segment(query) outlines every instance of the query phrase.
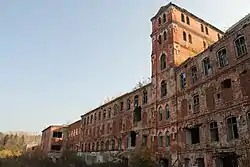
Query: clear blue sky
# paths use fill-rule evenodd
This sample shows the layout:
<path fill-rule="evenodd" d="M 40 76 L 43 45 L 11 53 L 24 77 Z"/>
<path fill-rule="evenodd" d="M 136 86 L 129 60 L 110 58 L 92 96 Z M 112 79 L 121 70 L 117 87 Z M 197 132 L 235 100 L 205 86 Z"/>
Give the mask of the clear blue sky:
<path fill-rule="evenodd" d="M 51 124 L 60 124 L 74 121 L 87 111 L 98 106 L 106 96 L 114 96 L 122 92 L 130 91 L 138 81 L 151 75 L 150 63 L 151 45 L 150 39 L 151 25 L 150 19 L 162 5 L 167 4 L 168 0 L 41 0 L 0 0 L 0 110 L 1 114 L 0 131 L 19 130 L 39 132 L 45 127 Z M 211 0 L 207 1 L 195 0 L 176 0 L 175 3 L 213 24 L 223 30 L 250 12 L 250 0 Z"/>

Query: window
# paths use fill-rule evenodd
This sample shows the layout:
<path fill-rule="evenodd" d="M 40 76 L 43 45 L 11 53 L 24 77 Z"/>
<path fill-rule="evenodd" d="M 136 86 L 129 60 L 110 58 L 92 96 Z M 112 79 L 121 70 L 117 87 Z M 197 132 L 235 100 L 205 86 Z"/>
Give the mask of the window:
<path fill-rule="evenodd" d="M 96 113 L 94 113 L 94 120 L 96 123 L 97 118 Z"/>
<path fill-rule="evenodd" d="M 121 150 L 122 148 L 122 139 L 119 138 L 118 141 L 118 150 Z"/>
<path fill-rule="evenodd" d="M 164 12 L 163 17 L 163 23 L 167 22 L 166 21 L 166 14 Z"/>
<path fill-rule="evenodd" d="M 99 151 L 100 148 L 98 147 L 100 147 L 99 142 L 97 142 L 96 147 L 96 151 Z"/>
<path fill-rule="evenodd" d="M 147 135 L 143 135 L 142 138 L 142 146 L 147 146 Z"/>
<path fill-rule="evenodd" d="M 123 106 L 124 104 L 121 100 L 120 105 L 120 111 L 123 111 Z"/>
<path fill-rule="evenodd" d="M 94 151 L 95 149 L 95 143 L 93 141 L 92 146 L 92 150 L 90 151 Z"/>
<path fill-rule="evenodd" d="M 131 106 L 131 104 L 130 106 L 131 102 L 130 99 L 127 99 L 127 110 L 130 110 Z"/>
<path fill-rule="evenodd" d="M 93 121 L 93 115 L 91 115 L 90 119 L 90 123 L 94 122 Z"/>
<path fill-rule="evenodd" d="M 170 109 L 168 103 L 165 108 L 166 114 L 166 119 L 168 120 L 169 119 L 171 115 L 170 114 Z"/>
<path fill-rule="evenodd" d="M 165 30 L 163 34 L 164 38 L 164 41 L 168 40 L 167 39 L 167 34 Z"/>
<path fill-rule="evenodd" d="M 167 85 L 165 81 L 162 81 L 161 84 L 161 97 L 165 97 L 167 94 Z"/>
<path fill-rule="evenodd" d="M 87 117 L 87 124 L 89 124 L 89 117 Z"/>
<path fill-rule="evenodd" d="M 53 138 L 62 138 L 62 132 L 53 132 Z"/>
<path fill-rule="evenodd" d="M 59 145 L 51 145 L 51 151 L 60 151 L 61 150 L 61 146 Z"/>
<path fill-rule="evenodd" d="M 109 150 L 109 140 L 107 140 L 105 144 L 105 150 Z"/>
<path fill-rule="evenodd" d="M 231 88 L 231 79 L 227 79 L 221 82 L 221 88 L 224 89 Z"/>
<path fill-rule="evenodd" d="M 203 41 L 203 46 L 205 50 L 207 47 L 206 43 L 207 42 Z"/>
<path fill-rule="evenodd" d="M 211 122 L 209 126 L 210 126 L 210 130 L 211 140 L 213 142 L 219 141 L 219 136 L 217 122 Z"/>
<path fill-rule="evenodd" d="M 201 26 L 201 32 L 204 32 L 204 27 L 202 23 Z"/>
<path fill-rule="evenodd" d="M 223 67 L 227 66 L 228 64 L 228 58 L 227 53 L 225 48 L 220 49 L 217 53 L 217 58 L 218 66 L 222 68 Z"/>
<path fill-rule="evenodd" d="M 187 32 L 183 31 L 183 40 L 186 41 L 187 41 L 186 33 Z"/>
<path fill-rule="evenodd" d="M 188 129 L 188 134 L 189 140 L 188 141 L 192 142 L 189 144 L 196 144 L 200 143 L 200 137 L 199 130 L 199 126 L 195 126 L 192 128 Z"/>
<path fill-rule="evenodd" d="M 206 34 L 209 35 L 208 29 L 209 28 L 205 27 Z"/>
<path fill-rule="evenodd" d="M 206 75 L 210 74 L 212 71 L 211 64 L 210 66 L 210 61 L 208 57 L 207 57 L 203 59 L 203 63 L 204 73 Z"/>
<path fill-rule="evenodd" d="M 166 135 L 166 147 L 170 147 L 170 145 L 171 141 L 169 140 L 171 140 L 170 135 Z"/>
<path fill-rule="evenodd" d="M 162 44 L 162 38 L 160 34 L 158 37 L 158 43 L 161 44 Z"/>
<path fill-rule="evenodd" d="M 183 74 L 182 72 L 180 76 L 181 82 L 181 88 L 185 88 L 186 86 L 186 75 L 183 71 Z"/>
<path fill-rule="evenodd" d="M 199 112 L 200 105 L 199 107 L 199 95 L 195 95 L 193 98 L 193 104 L 194 104 L 193 109 L 194 111 L 192 112 L 197 113 Z"/>
<path fill-rule="evenodd" d="M 134 110 L 134 123 L 141 121 L 141 107 L 139 106 L 138 108 L 137 106 Z"/>
<path fill-rule="evenodd" d="M 191 34 L 188 35 L 189 39 L 189 42 L 192 43 L 192 38 Z"/>
<path fill-rule="evenodd" d="M 111 141 L 111 150 L 115 150 L 115 140 L 113 138 Z"/>
<path fill-rule="evenodd" d="M 160 106 L 158 113 L 159 117 L 158 118 L 159 121 L 162 121 L 162 116 L 163 118 L 162 114 L 163 116 L 162 109 Z"/>
<path fill-rule="evenodd" d="M 240 57 L 246 54 L 247 53 L 247 49 L 245 40 L 244 36 L 242 36 L 238 37 L 235 41 L 235 45 L 236 49 L 237 57 Z"/>
<path fill-rule="evenodd" d="M 114 104 L 114 114 L 115 116 L 118 112 L 118 108 L 117 104 Z"/>
<path fill-rule="evenodd" d="M 159 133 L 159 147 L 163 147 L 163 137 L 162 133 Z"/>
<path fill-rule="evenodd" d="M 134 97 L 134 107 L 138 107 L 139 105 L 139 96 L 137 95 L 135 96 Z"/>
<path fill-rule="evenodd" d="M 161 23 L 161 17 L 159 17 L 158 20 L 158 24 L 160 27 Z"/>
<path fill-rule="evenodd" d="M 101 141 L 100 148 L 101 146 L 100 150 L 104 150 L 104 141 Z"/>
<path fill-rule="evenodd" d="M 191 80 L 192 84 L 196 82 L 198 78 L 197 77 L 197 70 L 196 66 L 192 66 L 194 67 L 191 67 Z"/>
<path fill-rule="evenodd" d="M 228 136 L 229 140 L 237 139 L 239 137 L 238 133 L 237 122 L 236 117 L 232 117 L 227 119 L 228 132 Z"/>
<path fill-rule="evenodd" d="M 249 130 L 250 128 L 250 112 L 248 112 L 247 115 L 247 119 Z"/>
<path fill-rule="evenodd" d="M 111 116 L 111 108 L 109 108 L 108 111 L 108 116 L 106 117 L 110 118 Z"/>
<path fill-rule="evenodd" d="M 181 14 L 181 21 L 185 23 L 185 19 L 184 14 Z"/>
<path fill-rule="evenodd" d="M 98 115 L 98 120 L 101 120 L 101 112 L 99 112 Z"/>
<path fill-rule="evenodd" d="M 217 34 L 218 38 L 219 41 L 221 38 L 220 34 Z"/>
<path fill-rule="evenodd" d="M 166 56 L 167 55 L 163 54 L 161 56 L 160 62 L 161 60 L 160 66 L 161 64 L 161 70 L 164 70 L 166 67 Z"/>
<path fill-rule="evenodd" d="M 187 24 L 190 25 L 190 21 L 188 16 L 187 15 L 186 20 Z"/>
<path fill-rule="evenodd" d="M 147 94 L 147 90 L 144 90 L 143 93 L 143 104 L 146 104 L 148 100 Z"/>
<path fill-rule="evenodd" d="M 104 110 L 103 113 L 103 119 L 106 119 L 106 110 Z"/>

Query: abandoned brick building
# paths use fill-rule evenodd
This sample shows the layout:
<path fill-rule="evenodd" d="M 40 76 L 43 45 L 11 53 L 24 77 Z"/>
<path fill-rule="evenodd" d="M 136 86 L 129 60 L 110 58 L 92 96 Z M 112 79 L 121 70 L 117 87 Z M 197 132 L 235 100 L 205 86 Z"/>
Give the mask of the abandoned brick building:
<path fill-rule="evenodd" d="M 250 45 L 250 16 L 245 17 L 224 33 L 212 25 L 174 4 L 171 3 L 162 7 L 152 19 L 152 53 L 151 57 L 152 67 L 151 83 L 119 97 L 81 116 L 81 134 L 78 151 L 87 153 L 114 152 L 125 155 L 131 151 L 145 147 L 156 153 L 162 166 L 181 166 L 190 167 L 194 165 L 201 167 L 233 167 L 236 163 L 243 164 L 249 155 L 245 149 L 248 142 L 250 127 Z"/>

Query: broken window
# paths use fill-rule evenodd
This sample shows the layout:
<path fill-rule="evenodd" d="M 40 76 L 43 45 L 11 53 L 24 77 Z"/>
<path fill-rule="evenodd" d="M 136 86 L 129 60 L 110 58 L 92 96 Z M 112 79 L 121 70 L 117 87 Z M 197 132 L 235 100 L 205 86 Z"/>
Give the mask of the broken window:
<path fill-rule="evenodd" d="M 162 44 L 162 38 L 160 34 L 158 37 L 158 43 L 161 44 Z"/>
<path fill-rule="evenodd" d="M 158 112 L 159 114 L 157 115 L 159 115 L 158 119 L 160 120 L 158 121 L 162 121 L 162 117 L 163 113 L 162 112 L 162 108 L 160 107 Z"/>
<path fill-rule="evenodd" d="M 198 78 L 197 75 L 197 70 L 196 66 L 192 66 L 194 67 L 191 67 L 191 80 L 192 84 L 196 82 Z"/>
<path fill-rule="evenodd" d="M 203 59 L 203 63 L 204 73 L 206 75 L 210 74 L 212 71 L 211 64 L 210 66 L 210 61 L 208 57 L 207 57 Z"/>
<path fill-rule="evenodd" d="M 181 21 L 185 23 L 185 19 L 184 14 L 181 14 Z"/>
<path fill-rule="evenodd" d="M 187 132 L 187 135 L 188 143 L 192 144 L 196 144 L 200 143 L 200 139 L 199 126 L 194 126 L 193 128 L 189 128 Z"/>
<path fill-rule="evenodd" d="M 111 150 L 115 150 L 115 140 L 113 138 L 111 141 Z"/>
<path fill-rule="evenodd" d="M 236 49 L 237 57 L 240 57 L 246 54 L 247 52 L 247 48 L 244 36 L 242 36 L 238 37 L 235 41 L 235 45 Z"/>
<path fill-rule="evenodd" d="M 108 122 L 106 132 L 109 133 L 110 125 Z"/>
<path fill-rule="evenodd" d="M 184 167 L 191 167 L 190 163 L 190 159 L 189 158 L 185 158 L 184 161 Z"/>
<path fill-rule="evenodd" d="M 61 145 L 51 145 L 51 151 L 60 151 L 61 149 Z"/>
<path fill-rule="evenodd" d="M 115 116 L 118 112 L 118 108 L 117 104 L 114 104 L 114 114 Z"/>
<path fill-rule="evenodd" d="M 164 54 L 162 54 L 160 60 L 161 71 L 162 69 L 163 71 L 166 67 L 166 55 Z"/>
<path fill-rule="evenodd" d="M 147 91 L 148 90 L 144 90 L 143 93 L 143 104 L 146 104 L 148 100 Z"/>
<path fill-rule="evenodd" d="M 58 132 L 54 131 L 53 134 L 53 138 L 62 138 L 62 132 Z"/>
<path fill-rule="evenodd" d="M 187 38 L 186 33 L 187 32 L 183 31 L 183 40 L 186 41 L 187 41 Z"/>
<path fill-rule="evenodd" d="M 99 149 L 100 145 L 99 147 L 99 142 L 97 142 L 96 145 L 96 151 L 99 151 L 100 147 Z"/>
<path fill-rule="evenodd" d="M 192 38 L 191 34 L 188 35 L 189 41 L 191 44 L 192 42 Z"/>
<path fill-rule="evenodd" d="M 180 76 L 181 82 L 181 88 L 185 88 L 186 86 L 186 75 L 183 71 Z"/>
<path fill-rule="evenodd" d="M 135 96 L 134 97 L 134 107 L 138 107 L 139 105 L 139 96 L 137 95 Z"/>
<path fill-rule="evenodd" d="M 188 16 L 186 16 L 186 21 L 189 26 L 190 24 L 190 20 Z"/>
<path fill-rule="evenodd" d="M 205 167 L 204 158 L 198 158 L 196 159 L 197 163 L 197 167 Z"/>
<path fill-rule="evenodd" d="M 163 17 L 163 21 L 165 24 L 166 20 L 166 14 L 164 12 Z"/>
<path fill-rule="evenodd" d="M 220 68 L 224 67 L 228 65 L 228 58 L 226 48 L 224 48 L 220 49 L 217 53 L 217 59 L 218 65 Z"/>
<path fill-rule="evenodd" d="M 99 149 L 103 151 L 104 149 L 104 141 L 101 141 L 101 143 L 100 147 L 102 148 Z"/>
<path fill-rule="evenodd" d="M 170 109 L 168 103 L 165 108 L 166 114 L 166 119 L 168 120 L 170 117 Z"/>
<path fill-rule="evenodd" d="M 94 114 L 94 121 L 96 122 L 97 119 L 96 114 L 95 112 Z"/>
<path fill-rule="evenodd" d="M 165 30 L 163 34 L 164 40 L 165 42 L 167 39 L 167 34 Z"/>
<path fill-rule="evenodd" d="M 224 89 L 231 88 L 231 79 L 228 79 L 224 80 L 221 84 L 221 88 Z"/>
<path fill-rule="evenodd" d="M 98 115 L 98 119 L 100 122 L 101 118 L 101 112 L 99 112 Z"/>
<path fill-rule="evenodd" d="M 161 84 L 161 97 L 165 97 L 167 94 L 167 85 L 165 81 L 162 81 Z"/>
<path fill-rule="evenodd" d="M 131 144 L 130 145 L 131 147 L 135 147 L 136 145 L 136 132 L 132 131 L 130 133 L 130 138 Z"/>
<path fill-rule="evenodd" d="M 201 32 L 204 32 L 204 27 L 202 23 L 201 26 Z"/>
<path fill-rule="evenodd" d="M 199 95 L 195 95 L 193 98 L 193 111 L 194 113 L 198 113 L 200 108 L 199 101 Z"/>
<path fill-rule="evenodd" d="M 127 110 L 130 110 L 131 106 L 131 102 L 130 99 L 127 99 L 127 108 L 126 106 Z"/>
<path fill-rule="evenodd" d="M 118 141 L 118 150 L 121 150 L 122 148 L 122 139 L 119 138 Z"/>
<path fill-rule="evenodd" d="M 148 136 L 147 135 L 143 135 L 142 138 L 142 146 L 147 146 L 147 138 Z"/>
<path fill-rule="evenodd" d="M 209 126 L 210 126 L 210 130 L 211 140 L 213 142 L 219 141 L 219 136 L 217 122 L 211 122 Z"/>
<path fill-rule="evenodd" d="M 123 111 L 123 106 L 124 104 L 121 100 L 120 105 L 120 111 Z"/>
<path fill-rule="evenodd" d="M 158 24 L 160 27 L 161 23 L 161 17 L 159 17 L 158 20 Z"/>
<path fill-rule="evenodd" d="M 171 142 L 171 138 L 170 135 L 167 134 L 166 137 L 166 147 L 170 147 Z"/>
<path fill-rule="evenodd" d="M 93 141 L 92 146 L 92 151 L 91 149 L 92 152 L 95 151 L 95 143 Z"/>
<path fill-rule="evenodd" d="M 227 119 L 228 132 L 228 136 L 229 140 L 237 139 L 239 137 L 238 133 L 237 122 L 236 117 L 232 117 Z"/>
<path fill-rule="evenodd" d="M 163 134 L 161 133 L 159 133 L 158 138 L 158 143 L 159 147 L 163 147 Z"/>
<path fill-rule="evenodd" d="M 90 123 L 94 122 L 93 121 L 93 115 L 91 115 L 90 118 Z"/>
<path fill-rule="evenodd" d="M 134 110 L 134 122 L 138 122 L 141 121 L 141 107 L 139 106 L 140 107 L 136 107 Z"/>
<path fill-rule="evenodd" d="M 110 118 L 111 116 L 111 108 L 109 108 L 108 111 L 108 116 L 106 117 Z"/>
<path fill-rule="evenodd" d="M 209 35 L 208 28 L 206 27 L 205 26 L 206 34 Z"/>

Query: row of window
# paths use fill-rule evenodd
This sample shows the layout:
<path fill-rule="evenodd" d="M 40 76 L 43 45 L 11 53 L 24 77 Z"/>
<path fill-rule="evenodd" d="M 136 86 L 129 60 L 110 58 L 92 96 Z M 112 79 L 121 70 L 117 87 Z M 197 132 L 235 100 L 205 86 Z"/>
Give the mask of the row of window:
<path fill-rule="evenodd" d="M 105 143 L 104 141 L 98 142 L 86 143 L 81 145 L 82 148 L 80 149 L 84 152 L 87 152 L 108 151 L 121 150 L 122 146 L 122 140 L 120 139 L 117 140 L 117 148 L 116 145 L 116 141 L 113 139 L 109 140 L 111 141 L 107 140 Z"/>
<path fill-rule="evenodd" d="M 105 108 L 101 114 L 101 111 L 98 112 L 98 115 L 95 113 L 83 119 L 83 124 L 86 125 L 91 124 L 97 121 L 97 120 L 99 121 L 103 119 L 110 118 L 111 118 L 112 114 L 111 116 L 112 111 L 111 107 L 109 107 L 107 113 L 106 112 Z M 125 102 L 121 101 L 119 106 L 116 104 L 114 104 L 113 110 L 114 108 L 113 116 L 115 116 L 119 111 L 122 112 L 124 111 L 124 103 Z M 148 93 L 145 89 L 143 92 L 142 104 L 147 104 L 148 102 Z M 136 95 L 134 97 L 134 106 L 135 108 L 139 106 L 139 97 L 140 96 Z M 127 99 L 126 106 L 127 111 L 129 111 L 131 108 L 131 100 L 129 99 Z"/>
<path fill-rule="evenodd" d="M 241 36 L 237 38 L 234 43 L 235 43 L 236 55 L 237 58 L 244 56 L 247 52 L 247 48 L 244 36 Z M 229 64 L 228 60 L 228 56 L 227 51 L 225 47 L 224 47 L 217 51 L 217 64 L 219 68 L 222 68 L 228 65 Z M 202 60 L 203 70 L 204 74 L 207 75 L 211 73 L 212 71 L 212 67 L 210 63 L 210 61 L 208 57 L 207 57 Z M 191 76 L 190 74 L 192 84 L 196 82 L 198 79 L 198 71 L 196 66 L 192 66 L 190 70 Z M 187 85 L 186 73 L 183 72 L 180 74 L 181 88 L 185 88 Z"/>

